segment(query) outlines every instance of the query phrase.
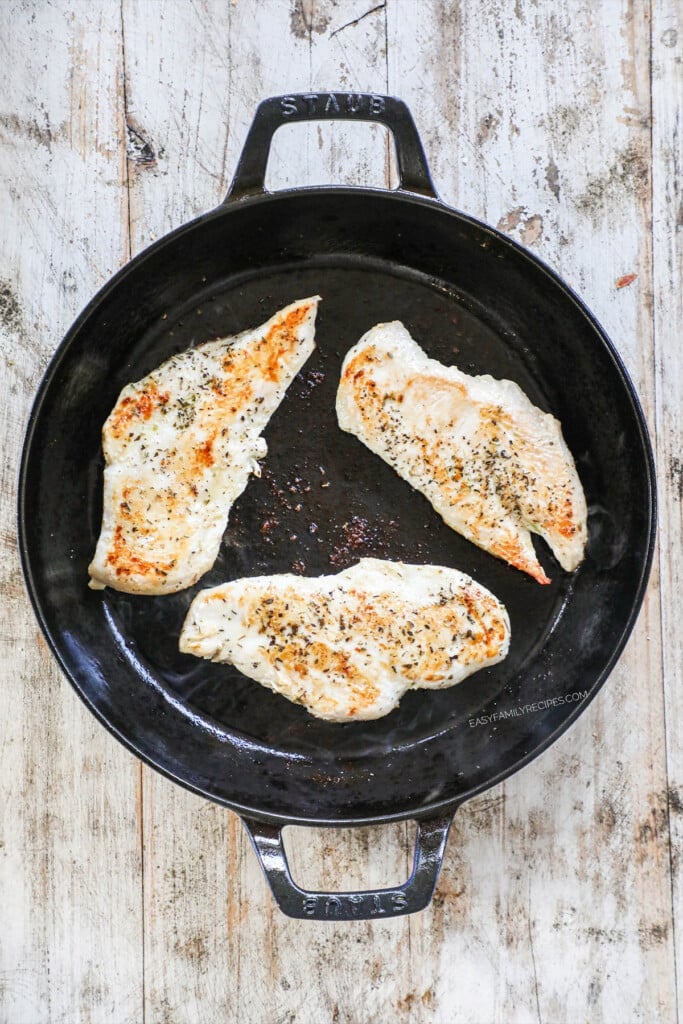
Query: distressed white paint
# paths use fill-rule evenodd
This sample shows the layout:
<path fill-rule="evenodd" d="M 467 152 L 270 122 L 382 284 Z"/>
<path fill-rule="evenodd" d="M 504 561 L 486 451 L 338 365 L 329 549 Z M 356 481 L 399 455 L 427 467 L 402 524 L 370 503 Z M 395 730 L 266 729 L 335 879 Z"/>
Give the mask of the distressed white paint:
<path fill-rule="evenodd" d="M 77 2 L 54 5 L 0 4 L 0 223 L 2 230 L 0 282 L 0 423 L 1 600 L 0 653 L 2 708 L 0 727 L 0 1019 L 15 1024 L 137 1023 L 142 1012 L 142 907 L 140 897 L 140 832 L 137 806 L 139 766 L 92 718 L 60 675 L 30 611 L 21 579 L 15 537 L 15 483 L 22 436 L 37 381 L 66 327 L 95 290 L 126 258 L 121 138 L 121 52 L 118 11 L 109 5 L 84 5 Z"/>
<path fill-rule="evenodd" d="M 223 1020 L 363 1023 L 393 1019 L 420 1024 L 675 1020 L 677 1011 L 674 942 L 682 908 L 678 853 L 683 836 L 680 668 L 681 476 L 680 138 L 683 26 L 677 0 L 648 3 L 578 0 L 567 14 L 553 0 L 471 0 L 282 0 L 78 2 L 0 4 L 0 220 L 4 233 L 0 254 L 2 366 L 0 511 L 2 519 L 0 666 L 7 711 L 0 723 L 0 907 L 0 1019 L 18 1023 Z M 183 791 L 137 763 L 96 725 L 54 668 L 22 592 L 14 536 L 14 484 L 22 433 L 34 388 L 64 329 L 92 292 L 133 252 L 224 197 L 257 102 L 268 94 L 323 89 L 387 91 L 407 99 L 422 133 L 437 187 L 445 200 L 501 228 L 537 252 L 573 284 L 604 323 L 634 376 L 657 441 L 660 470 L 662 573 L 655 570 L 644 612 L 614 676 L 569 734 L 525 771 L 464 807 L 456 820 L 435 902 L 420 916 L 387 922 L 320 924 L 290 921 L 276 912 L 240 823 L 234 816 Z M 294 126 L 276 136 L 267 179 L 270 188 L 324 181 L 381 184 L 393 181 L 387 134 L 377 126 Z M 407 875 L 412 851 L 411 825 L 348 832 L 294 829 L 287 839 L 297 879 L 310 886 L 390 883 Z"/>
<path fill-rule="evenodd" d="M 661 573 L 662 653 L 666 715 L 665 745 L 668 771 L 668 789 L 661 820 L 669 827 L 672 882 L 674 935 L 677 951 L 677 990 L 683 990 L 683 891 L 681 869 L 683 834 L 683 636 L 679 603 L 683 584 L 683 353 L 681 343 L 681 325 L 683 321 L 683 195 L 683 146 L 681 135 L 683 88 L 683 8 L 674 0 L 653 6 L 652 45 L 653 188 L 654 286 L 654 305 L 656 388 L 657 460 L 660 504 L 659 539 Z"/>

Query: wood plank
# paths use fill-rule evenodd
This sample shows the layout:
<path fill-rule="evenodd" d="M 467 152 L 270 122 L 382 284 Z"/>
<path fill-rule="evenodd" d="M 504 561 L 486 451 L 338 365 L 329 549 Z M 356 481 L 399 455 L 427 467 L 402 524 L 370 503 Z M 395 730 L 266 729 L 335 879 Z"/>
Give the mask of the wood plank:
<path fill-rule="evenodd" d="M 236 950 L 242 978 L 251 971 L 251 986 L 242 985 L 237 1010 L 249 1018 L 260 1007 L 265 1018 L 308 1024 L 325 1020 L 382 1019 L 394 1001 L 397 987 L 403 990 L 406 979 L 408 922 L 331 923 L 320 930 L 308 922 L 289 921 L 274 909 L 250 849 L 241 861 L 241 905 L 251 928 Z M 268 4 L 251 23 L 252 10 L 241 24 L 240 49 L 252 40 L 268 40 L 264 51 L 272 54 L 254 91 L 253 101 L 277 93 L 335 88 L 342 90 L 384 92 L 386 83 L 385 32 L 384 11 L 365 15 L 375 4 L 354 2 L 338 3 Z M 271 189 L 317 183 L 388 184 L 387 132 L 376 126 L 315 123 L 288 127 L 276 136 L 266 182 Z M 304 886 L 337 889 L 389 884 L 407 878 L 412 851 L 412 830 L 401 825 L 369 830 L 287 830 L 286 842 L 295 878 Z M 247 125 L 252 117 L 250 109 L 238 123 Z"/>
<path fill-rule="evenodd" d="M 4 782 L 0 830 L 0 1019 L 14 1023 L 139 1021 L 142 1009 L 141 918 L 137 764 L 92 718 L 61 676 L 41 636 L 22 584 L 15 537 L 15 480 L 24 427 L 37 382 L 64 330 L 94 291 L 123 262 L 127 245 L 122 203 L 119 90 L 120 42 L 118 11 L 107 4 L 65 2 L 58 5 L 0 4 L 0 221 L 4 230 L 0 254 L 1 430 L 0 508 L 2 625 L 0 632 L 0 673 L 5 712 L 0 727 L 0 776 Z"/>
<path fill-rule="evenodd" d="M 656 571 L 646 605 L 628 649 L 600 697 L 566 736 L 532 766 L 462 810 L 434 907 L 411 923 L 414 1001 L 428 987 L 439 1008 L 449 1007 L 449 1020 L 622 1020 L 673 1019 L 672 947 L 666 828 L 661 827 L 666 788 L 662 718 L 659 612 Z M 652 422 L 653 400 L 649 202 L 649 28 L 647 7 L 614 2 L 572 4 L 571 12 L 547 1 L 498 6 L 419 3 L 410 8 L 422 31 L 408 50 L 402 30 L 410 4 L 389 1 L 389 89 L 407 99 L 423 132 L 437 185 L 446 201 L 499 227 L 543 257 L 580 291 L 612 334 L 635 379 Z M 618 287 L 626 274 L 638 275 L 629 286 Z M 415 1020 L 428 1019 L 427 1011 L 415 1010 Z"/>
<path fill-rule="evenodd" d="M 680 605 L 683 577 L 683 362 L 679 330 L 683 321 L 683 299 L 680 288 L 683 277 L 683 214 L 681 124 L 683 117 L 683 11 L 679 2 L 672 1 L 653 5 L 652 44 L 652 142 L 653 150 L 654 326 L 657 409 L 657 455 L 659 498 L 659 539 L 661 574 L 662 654 L 665 688 L 665 710 L 668 786 L 661 805 L 661 827 L 669 830 L 676 961 L 677 1006 L 679 1018 L 682 1012 L 683 985 L 682 962 L 683 891 L 680 854 L 683 844 L 683 634 L 680 627 Z"/>
<path fill-rule="evenodd" d="M 208 3 L 155 5 L 124 0 L 121 10 L 131 253 L 135 254 L 162 235 L 216 204 L 225 188 L 222 177 L 229 122 L 230 35 L 234 6 Z M 147 1023 L 218 1019 L 232 1012 L 234 980 L 226 968 L 226 891 L 230 868 L 229 822 L 227 812 L 171 784 L 151 770 L 142 767 L 142 801 L 144 936 L 138 953 L 145 966 L 145 1019 Z"/>

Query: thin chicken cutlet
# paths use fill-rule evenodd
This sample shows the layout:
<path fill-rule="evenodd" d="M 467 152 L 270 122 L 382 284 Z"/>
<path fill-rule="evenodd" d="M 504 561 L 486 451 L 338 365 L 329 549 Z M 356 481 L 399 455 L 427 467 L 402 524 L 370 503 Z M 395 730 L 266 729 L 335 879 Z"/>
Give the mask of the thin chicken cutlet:
<path fill-rule="evenodd" d="M 564 570 L 573 571 L 583 560 L 587 536 L 587 512 L 585 498 L 571 453 L 564 440 L 559 420 L 535 407 L 515 382 L 485 376 L 471 376 L 429 358 L 399 321 L 375 326 L 346 354 L 336 403 L 339 426 L 357 437 L 430 501 L 447 525 L 478 546 L 527 573 L 541 584 L 550 582 L 534 551 L 529 532 L 539 534 L 548 544 Z"/>
<path fill-rule="evenodd" d="M 367 558 L 338 574 L 308 579 L 288 574 L 235 580 L 200 592 L 191 604 L 180 637 L 180 651 L 217 662 L 233 664 L 239 671 L 307 709 L 314 716 L 334 722 L 377 719 L 392 711 L 408 688 L 443 688 L 452 686 L 479 669 L 499 662 L 506 656 L 511 638 L 507 610 L 490 592 L 459 570 L 429 565 L 411 565 Z"/>
<path fill-rule="evenodd" d="M 314 349 L 314 329 L 318 296 L 290 304 L 261 326 L 238 335 L 211 341 L 174 356 L 141 380 L 124 388 L 103 429 L 104 471 L 103 522 L 94 557 L 89 569 L 92 589 L 111 587 L 121 591 L 151 595 L 172 593 L 191 586 L 214 565 L 232 504 L 246 488 L 250 474 L 259 474 L 258 459 L 265 457 L 268 448 L 261 434 L 286 393 L 287 388 Z"/>

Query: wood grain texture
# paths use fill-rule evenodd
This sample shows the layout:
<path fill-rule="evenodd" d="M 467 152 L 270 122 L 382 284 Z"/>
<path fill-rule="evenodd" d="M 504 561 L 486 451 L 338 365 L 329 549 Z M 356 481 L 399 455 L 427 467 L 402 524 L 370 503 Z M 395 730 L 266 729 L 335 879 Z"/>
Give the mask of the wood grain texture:
<path fill-rule="evenodd" d="M 0 221 L 3 231 L 0 295 L 2 464 L 0 484 L 2 625 L 0 629 L 0 664 L 3 711 L 0 729 L 1 828 L 0 839 L 0 1020 L 18 1024 L 139 1021 L 142 1008 L 140 845 L 137 764 L 95 722 L 63 680 L 41 636 L 23 588 L 15 538 L 15 483 L 22 436 L 36 385 L 64 330 L 93 292 L 126 259 L 123 207 L 120 89 L 121 53 L 118 12 L 107 5 L 87 7 L 77 2 L 54 5 L 0 4 L 0 168 Z"/>
<path fill-rule="evenodd" d="M 413 1024 L 676 1021 L 680 988 L 682 791 L 681 614 L 681 247 L 680 138 L 683 24 L 678 1 L 576 0 L 567 12 L 550 0 L 472 0 L 194 0 L 26 2 L 0 4 L 0 224 L 1 455 L 0 666 L 6 711 L 0 723 L 0 907 L 0 1021 L 177 1024 L 193 1019 L 355 1024 L 395 1019 Z M 656 441 L 661 499 L 658 565 L 634 635 L 607 686 L 567 735 L 523 772 L 464 806 L 455 821 L 436 898 L 424 914 L 392 921 L 313 924 L 288 920 L 276 911 L 238 818 L 141 767 L 92 720 L 54 667 L 23 592 L 14 533 L 15 483 L 22 436 L 35 387 L 62 334 L 87 299 L 131 253 L 224 198 L 257 102 L 266 95 L 319 89 L 388 92 L 407 100 L 421 132 L 437 187 L 445 201 L 496 226 L 538 254 L 572 284 L 603 323 L 634 378 Z M 290 126 L 275 137 L 266 181 L 272 189 L 321 182 L 395 184 L 392 146 L 380 126 L 311 125 Z M 400 824 L 367 830 L 289 830 L 286 839 L 296 879 L 309 886 L 386 885 L 408 876 L 414 828 Z"/>
<path fill-rule="evenodd" d="M 676 975 L 680 1017 L 683 986 L 683 880 L 681 874 L 681 850 L 683 846 L 683 708 L 680 697 L 683 690 L 683 637 L 677 605 L 683 582 L 683 357 L 680 332 L 683 321 L 683 192 L 682 188 L 683 152 L 681 136 L 683 112 L 683 8 L 674 1 L 653 6 L 652 43 L 652 69 L 653 233 L 653 273 L 656 388 L 657 462 L 660 504 L 659 531 L 661 578 L 662 659 L 665 701 L 665 745 L 668 775 L 667 793 L 661 808 L 661 828 L 668 829 L 673 905 L 673 930 L 676 955 Z"/>

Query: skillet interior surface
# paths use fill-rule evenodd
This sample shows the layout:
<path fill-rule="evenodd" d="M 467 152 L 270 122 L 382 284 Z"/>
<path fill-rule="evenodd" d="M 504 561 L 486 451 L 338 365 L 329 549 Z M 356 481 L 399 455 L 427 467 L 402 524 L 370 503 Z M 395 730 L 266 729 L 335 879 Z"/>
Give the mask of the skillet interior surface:
<path fill-rule="evenodd" d="M 308 190 L 217 210 L 152 247 L 122 271 L 77 321 L 47 373 L 29 429 L 22 473 L 19 535 L 29 588 L 46 634 L 73 684 L 104 723 L 135 752 L 177 781 L 230 806 L 271 820 L 348 822 L 400 817 L 456 801 L 516 769 L 565 728 L 598 689 L 625 641 L 642 596 L 652 543 L 652 476 L 649 450 L 639 411 L 617 360 L 589 314 L 547 270 L 499 234 L 429 201 L 357 190 Z M 87 568 L 100 530 L 102 480 L 100 430 L 122 387 L 188 346 L 257 325 L 293 299 L 320 293 L 315 351 L 267 427 L 268 457 L 233 508 L 217 564 L 194 588 L 169 597 L 147 598 L 87 589 Z M 448 690 L 409 692 L 392 715 L 373 723 L 327 724 L 226 666 L 215 666 L 178 653 L 177 639 L 189 602 L 199 589 L 231 578 L 281 572 L 315 575 L 339 571 L 365 555 L 458 567 L 492 590 L 509 608 L 513 637 L 508 660 Z M 464 370 L 517 380 L 535 404 L 559 417 L 585 489 L 590 512 L 588 558 L 575 574 L 565 574 L 541 542 L 536 549 L 553 583 L 545 588 L 472 545 L 447 528 L 423 498 L 335 422 L 334 401 L 343 355 L 372 324 L 400 318 L 429 355 Z"/>

